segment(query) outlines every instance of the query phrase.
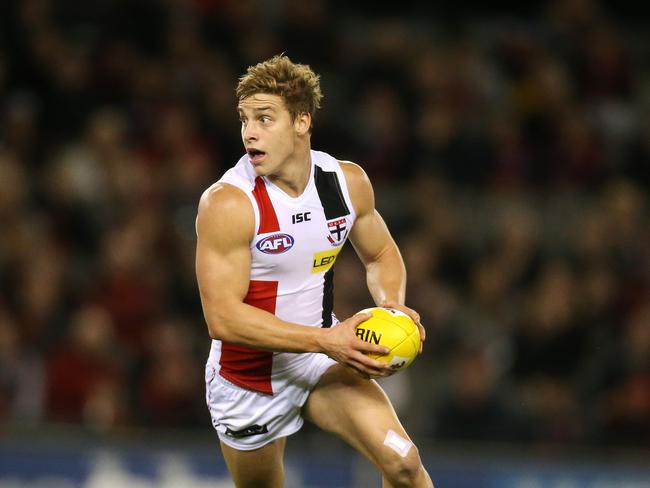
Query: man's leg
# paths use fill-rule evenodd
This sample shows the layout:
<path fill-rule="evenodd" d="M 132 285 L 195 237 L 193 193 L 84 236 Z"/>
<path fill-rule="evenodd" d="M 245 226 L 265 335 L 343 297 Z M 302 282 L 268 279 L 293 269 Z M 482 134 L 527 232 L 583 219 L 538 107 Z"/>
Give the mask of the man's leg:
<path fill-rule="evenodd" d="M 340 365 L 335 365 L 326 372 L 312 392 L 304 408 L 305 417 L 324 430 L 337 434 L 377 466 L 383 475 L 383 487 L 400 487 L 432 488 L 433 484 L 421 462 L 417 448 L 412 443 L 400 423 L 388 398 L 376 382 L 365 380 L 350 372 Z"/>
<path fill-rule="evenodd" d="M 232 478 L 237 488 L 282 488 L 284 483 L 284 472 L 283 461 L 286 438 L 283 437 L 272 442 L 259 449 L 247 451 L 238 450 L 221 443 L 222 452 Z"/>

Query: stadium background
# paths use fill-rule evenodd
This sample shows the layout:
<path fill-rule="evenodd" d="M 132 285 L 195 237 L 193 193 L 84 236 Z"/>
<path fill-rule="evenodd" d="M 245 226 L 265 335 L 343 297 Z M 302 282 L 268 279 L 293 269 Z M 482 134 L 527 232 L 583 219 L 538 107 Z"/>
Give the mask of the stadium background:
<path fill-rule="evenodd" d="M 410 370 L 383 383 L 407 427 L 426 455 L 434 480 L 448 480 L 444 486 L 650 486 L 650 213 L 650 30 L 644 6 L 583 0 L 496 3 L 401 1 L 399 8 L 360 2 L 313 0 L 96 0 L 27 0 L 0 2 L 0 453 L 0 486 L 105 486 L 89 482 L 97 448 L 109 474 L 137 472 L 142 486 L 166 486 L 159 475 L 168 449 L 194 454 L 198 469 L 223 471 L 204 403 L 203 366 L 209 345 L 194 277 L 194 221 L 198 197 L 242 153 L 233 89 L 244 68 L 281 51 L 321 73 L 325 105 L 316 118 L 313 147 L 364 165 L 375 185 L 378 204 L 404 254 L 409 272 L 408 304 L 419 311 L 429 332 L 425 352 Z M 294 486 L 364 486 L 370 469 L 340 444 L 308 427 L 291 441 L 289 465 L 295 467 Z M 336 310 L 341 318 L 369 305 L 361 268 L 349 248 L 337 261 Z M 199 486 L 199 481 L 171 476 L 170 486 Z M 490 485 L 490 460 L 496 459 L 502 477 Z"/>

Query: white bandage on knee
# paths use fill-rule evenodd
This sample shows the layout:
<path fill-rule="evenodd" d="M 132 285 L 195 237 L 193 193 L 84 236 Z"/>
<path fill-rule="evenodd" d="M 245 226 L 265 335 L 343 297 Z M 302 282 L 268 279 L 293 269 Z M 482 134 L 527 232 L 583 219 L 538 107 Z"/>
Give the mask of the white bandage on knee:
<path fill-rule="evenodd" d="M 398 434 L 392 430 L 388 430 L 387 434 L 384 441 L 384 445 L 388 446 L 396 452 L 402 457 L 406 457 L 408 453 L 413 445 L 409 440 L 402 437 Z"/>

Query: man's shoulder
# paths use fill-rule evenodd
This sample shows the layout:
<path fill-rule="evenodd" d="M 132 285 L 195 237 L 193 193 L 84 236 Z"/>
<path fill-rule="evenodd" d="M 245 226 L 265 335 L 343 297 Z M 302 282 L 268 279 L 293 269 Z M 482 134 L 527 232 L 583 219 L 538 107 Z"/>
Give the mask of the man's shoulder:
<path fill-rule="evenodd" d="M 231 184 L 245 191 L 249 191 L 253 189 L 255 184 L 255 175 L 249 164 L 247 164 L 246 155 L 239 159 L 237 163 L 223 174 L 219 180 L 219 182 Z"/>
<path fill-rule="evenodd" d="M 339 159 L 325 152 L 319 151 L 312 151 L 312 156 L 316 164 L 322 167 L 323 170 L 330 171 L 336 170 L 338 167 L 342 171 L 348 184 L 361 184 L 361 185 L 369 183 L 367 175 L 360 165 L 352 161 Z"/>
<path fill-rule="evenodd" d="M 335 171 L 340 165 L 338 159 L 326 152 L 312 149 L 311 151 L 311 157 L 314 164 L 318 166 L 325 171 Z"/>
<path fill-rule="evenodd" d="M 352 177 L 363 178 L 367 178 L 366 173 L 360 165 L 354 162 L 347 160 L 338 160 L 339 165 L 347 177 L 348 173 Z"/>
<path fill-rule="evenodd" d="M 220 181 L 215 183 L 205 190 L 200 198 L 196 223 L 197 236 L 209 242 L 243 242 L 248 240 L 253 231 L 255 219 L 252 207 L 247 196 L 241 189 Z"/>
<path fill-rule="evenodd" d="M 349 193 L 357 214 L 360 215 L 374 207 L 374 191 L 368 175 L 360 165 L 350 161 L 340 160 L 338 162 L 344 175 Z"/>
<path fill-rule="evenodd" d="M 371 185 L 368 175 L 360 165 L 351 161 L 339 160 L 338 162 L 345 177 L 348 185 L 353 192 L 356 189 L 362 189 Z"/>
<path fill-rule="evenodd" d="M 244 190 L 237 186 L 225 181 L 219 180 L 206 189 L 200 197 L 199 206 L 199 213 L 204 212 L 212 213 L 213 212 L 228 212 L 240 210 L 244 206 L 248 205 L 248 198 L 244 192 Z"/>

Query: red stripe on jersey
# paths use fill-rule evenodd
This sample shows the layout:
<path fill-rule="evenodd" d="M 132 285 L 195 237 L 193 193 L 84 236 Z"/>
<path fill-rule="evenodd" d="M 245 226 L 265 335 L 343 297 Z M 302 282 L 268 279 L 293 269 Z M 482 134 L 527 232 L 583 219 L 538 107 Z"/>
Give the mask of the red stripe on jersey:
<path fill-rule="evenodd" d="M 252 193 L 258 205 L 260 216 L 260 223 L 258 233 L 259 234 L 274 232 L 278 232 L 280 229 L 276 213 L 267 191 L 265 183 L 261 177 L 257 177 L 255 181 L 255 187 Z"/>
<path fill-rule="evenodd" d="M 271 395 L 273 394 L 271 378 L 273 353 L 268 351 L 263 351 L 248 347 L 225 343 L 222 344 L 220 363 L 220 375 L 234 384 L 247 389 Z M 275 313 L 277 296 L 278 281 L 264 281 L 250 280 L 248 292 L 244 300 L 245 303 L 273 314 Z"/>

